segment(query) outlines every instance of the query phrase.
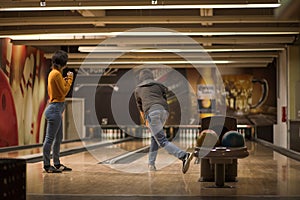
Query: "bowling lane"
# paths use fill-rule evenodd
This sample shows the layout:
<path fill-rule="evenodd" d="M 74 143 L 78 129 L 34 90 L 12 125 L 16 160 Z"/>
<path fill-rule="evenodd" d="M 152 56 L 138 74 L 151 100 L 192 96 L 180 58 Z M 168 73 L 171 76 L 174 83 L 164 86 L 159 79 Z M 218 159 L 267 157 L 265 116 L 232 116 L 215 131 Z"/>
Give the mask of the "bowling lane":
<path fill-rule="evenodd" d="M 118 155 L 122 155 L 126 151 L 140 148 L 145 146 L 145 141 L 141 140 L 135 140 L 109 146 L 101 147 L 88 151 L 74 154 L 62 157 L 62 163 L 74 168 L 72 172 L 65 172 L 61 174 L 48 174 L 42 172 L 42 163 L 27 163 L 27 196 L 29 200 L 42 199 L 81 199 L 85 198 L 90 199 L 122 199 L 132 197 L 143 197 L 139 199 L 147 199 L 147 197 L 162 198 L 170 197 L 173 199 L 195 199 L 200 197 L 204 199 L 208 199 L 214 197 L 222 199 L 251 199 L 255 198 L 272 199 L 300 199 L 300 193 L 299 189 L 300 181 L 300 163 L 294 160 L 280 154 L 258 143 L 251 141 L 247 141 L 247 145 L 250 155 L 246 158 L 238 160 L 238 182 L 225 182 L 233 188 L 207 188 L 215 183 L 211 182 L 198 182 L 200 174 L 200 165 L 192 163 L 187 174 L 182 174 L 181 169 L 181 162 L 177 160 L 169 163 L 169 165 L 161 167 L 159 165 L 172 157 L 166 153 L 162 148 L 158 154 L 158 171 L 154 172 L 127 171 L 131 168 L 145 168 L 147 165 L 147 155 L 143 156 L 138 159 L 126 164 L 98 164 L 100 162 Z M 97 154 L 96 158 L 93 154 Z"/>
<path fill-rule="evenodd" d="M 0 157 L 3 158 L 22 158 L 23 156 L 37 154 L 42 153 L 42 147 L 40 144 L 40 146 L 29 148 L 16 150 L 8 151 L 0 153 Z M 82 141 L 76 141 L 72 142 L 66 143 L 61 144 L 61 150 L 65 150 L 70 148 L 79 147 L 83 147 L 83 145 Z"/>
<path fill-rule="evenodd" d="M 84 181 L 89 181 L 87 179 L 93 180 L 92 176 L 96 176 L 99 172 L 101 174 L 110 171 L 117 171 L 107 165 L 99 164 L 99 162 L 104 161 L 129 152 L 149 145 L 149 140 L 130 140 L 123 142 L 115 144 L 111 143 L 111 145 L 103 146 L 83 152 L 61 157 L 61 162 L 66 165 L 72 168 L 74 170 L 71 172 L 66 172 L 57 176 L 55 176 L 59 174 L 48 174 L 43 171 L 43 166 L 42 162 L 30 163 L 27 164 L 27 193 L 31 193 L 34 194 L 39 193 L 43 194 L 44 193 L 48 194 L 52 193 L 52 188 L 48 188 L 47 184 L 53 181 L 58 180 L 58 182 L 66 183 L 67 185 L 72 184 L 73 189 L 78 190 L 73 186 L 77 185 L 77 177 L 84 182 L 79 182 L 78 184 L 89 184 Z M 59 187 L 56 189 L 64 191 L 67 187 Z M 78 194 L 78 191 L 72 191 Z M 86 185 L 79 187 L 85 187 Z M 65 177 L 66 179 L 62 178 Z"/>
<path fill-rule="evenodd" d="M 127 137 L 129 138 L 104 139 L 100 138 L 89 139 L 77 141 L 72 141 L 66 142 L 61 144 L 61 156 L 86 150 L 86 148 L 95 148 L 99 146 L 108 145 L 115 143 L 123 142 L 124 141 L 130 140 L 133 138 Z M 15 158 L 24 159 L 28 162 L 35 162 L 39 160 L 41 160 L 42 156 L 43 149 L 42 145 L 38 145 L 34 147 L 25 147 L 20 149 L 12 148 L 14 149 L 9 151 L 9 147 L 7 150 L 1 150 L 4 151 L 0 153 L 0 158 Z"/>

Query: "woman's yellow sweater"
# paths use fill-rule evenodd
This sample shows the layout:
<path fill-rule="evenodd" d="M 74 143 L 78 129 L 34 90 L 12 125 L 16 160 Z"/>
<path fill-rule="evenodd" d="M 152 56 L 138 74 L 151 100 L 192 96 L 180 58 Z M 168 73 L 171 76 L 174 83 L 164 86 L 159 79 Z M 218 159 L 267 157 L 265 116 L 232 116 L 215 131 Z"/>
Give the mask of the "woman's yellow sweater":
<path fill-rule="evenodd" d="M 62 73 L 57 69 L 51 69 L 53 70 L 49 73 L 48 80 L 48 87 L 49 103 L 56 102 L 63 102 L 65 101 L 65 97 L 69 91 L 72 84 L 73 78 L 73 76 L 68 76 L 65 78 L 63 78 Z"/>

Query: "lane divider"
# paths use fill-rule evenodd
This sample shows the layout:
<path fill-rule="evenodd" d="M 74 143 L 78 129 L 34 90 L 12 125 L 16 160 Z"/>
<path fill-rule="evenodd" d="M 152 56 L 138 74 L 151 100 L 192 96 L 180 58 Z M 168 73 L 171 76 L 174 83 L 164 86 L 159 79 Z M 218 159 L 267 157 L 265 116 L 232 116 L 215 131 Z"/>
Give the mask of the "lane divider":
<path fill-rule="evenodd" d="M 101 162 L 98 163 L 100 164 L 127 164 L 133 161 L 138 159 L 144 155 L 143 153 L 147 154 L 149 151 L 150 147 L 149 145 L 144 147 L 143 147 L 136 150 L 132 151 L 126 153 L 115 157 Z"/>
<path fill-rule="evenodd" d="M 60 153 L 60 157 L 65 156 L 73 154 L 82 152 L 93 149 L 101 147 L 108 146 L 114 144 L 116 144 L 131 140 L 133 140 L 133 137 L 129 137 L 125 138 L 116 140 L 100 141 L 102 142 L 93 143 L 88 145 L 84 145 L 79 147 L 74 147 L 62 150 Z M 16 157 L 19 159 L 25 159 L 26 161 L 27 162 L 32 163 L 41 161 L 43 158 L 43 154 L 42 152 L 40 153 L 33 154 L 22 156 Z"/>

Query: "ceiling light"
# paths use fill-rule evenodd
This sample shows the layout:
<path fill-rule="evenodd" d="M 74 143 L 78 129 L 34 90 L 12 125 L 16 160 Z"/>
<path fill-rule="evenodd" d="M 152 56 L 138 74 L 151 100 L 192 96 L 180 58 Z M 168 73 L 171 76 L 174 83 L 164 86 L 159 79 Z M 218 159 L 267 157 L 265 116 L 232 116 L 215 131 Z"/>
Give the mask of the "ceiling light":
<path fill-rule="evenodd" d="M 54 39 L 52 40 L 59 39 L 74 39 L 90 37 L 91 38 L 95 37 L 95 39 L 99 39 L 99 36 L 105 37 L 128 36 L 154 36 L 152 37 L 159 36 L 179 36 L 179 34 L 183 36 L 187 35 L 188 36 L 218 36 L 222 35 L 227 36 L 234 35 L 232 36 L 241 35 L 290 35 L 299 34 L 300 32 L 298 31 L 292 31 L 286 30 L 288 31 L 272 31 L 250 32 L 246 31 L 242 32 L 236 32 L 238 31 L 230 32 L 179 32 L 181 33 L 173 32 L 129 32 L 131 31 L 125 32 L 113 32 L 91 33 L 60 33 L 56 34 L 52 33 L 46 34 L 35 34 L 13 35 L 15 34 L 9 35 L 0 35 L 0 38 L 10 38 L 13 40 L 49 40 Z"/>
<path fill-rule="evenodd" d="M 145 64 L 153 65 L 176 64 L 225 64 L 236 63 L 236 61 L 219 60 L 215 61 L 214 60 L 198 61 L 184 61 L 186 60 L 180 61 L 175 61 L 169 60 L 171 61 L 118 61 L 114 62 L 104 61 L 84 61 L 86 62 L 70 61 L 69 60 L 68 65 L 106 65 L 117 64 L 122 65 L 133 64 L 138 65 Z"/>
<path fill-rule="evenodd" d="M 79 91 L 82 87 L 103 87 L 107 86 L 112 88 L 113 90 L 117 92 L 119 89 L 119 87 L 117 85 L 113 84 L 76 84 L 78 85 L 74 86 L 74 90 L 75 92 Z"/>
<path fill-rule="evenodd" d="M 112 35 L 110 36 L 105 35 L 107 34 L 93 34 L 93 35 L 89 33 L 62 33 L 60 34 L 35 34 L 17 35 L 0 35 L 0 38 L 9 38 L 13 40 L 65 40 L 70 39 L 74 40 L 79 39 L 105 39 L 108 37 L 112 37 Z"/>
<path fill-rule="evenodd" d="M 169 49 L 164 48 L 156 49 L 133 49 L 129 47 L 127 48 L 121 48 L 115 47 L 117 48 L 111 48 L 95 46 L 80 46 L 78 49 L 79 52 L 92 53 L 90 52 L 97 53 L 106 53 L 110 52 L 119 53 L 130 53 L 128 52 L 135 53 L 185 53 L 192 52 L 196 53 L 196 52 L 200 53 L 209 52 L 228 52 L 249 51 L 273 51 L 284 50 L 284 48 L 282 47 L 271 47 L 251 48 L 246 48 L 248 47 L 242 48 L 213 48 L 193 48 L 187 49 L 187 47 L 182 46 L 182 48 L 181 49 L 177 48 Z"/>
<path fill-rule="evenodd" d="M 272 4 L 212 4 L 208 5 L 204 4 L 200 5 L 147 5 L 125 6 L 96 6 L 98 5 L 90 6 L 58 6 L 36 7 L 2 7 L 1 6 L 0 11 L 39 11 L 44 10 L 42 11 L 61 10 L 129 10 L 150 9 L 202 9 L 200 8 L 209 9 L 224 9 L 229 8 L 233 9 L 252 8 L 276 8 L 280 7 L 281 3 L 274 3 Z"/>

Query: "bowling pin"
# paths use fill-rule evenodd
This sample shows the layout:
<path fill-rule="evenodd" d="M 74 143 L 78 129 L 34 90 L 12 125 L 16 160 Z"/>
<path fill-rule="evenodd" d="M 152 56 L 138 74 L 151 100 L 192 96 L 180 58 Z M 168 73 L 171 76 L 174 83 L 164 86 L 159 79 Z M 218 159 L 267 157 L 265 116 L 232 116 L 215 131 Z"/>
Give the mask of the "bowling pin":
<path fill-rule="evenodd" d="M 125 132 L 126 131 L 122 130 L 122 138 L 125 138 L 126 136 Z"/>
<path fill-rule="evenodd" d="M 121 138 L 121 130 L 119 128 L 117 131 L 117 137 L 120 138 Z"/>
<path fill-rule="evenodd" d="M 118 139 L 118 136 L 117 129 L 114 129 L 114 139 Z"/>
<path fill-rule="evenodd" d="M 109 134 L 109 138 L 110 140 L 113 139 L 113 130 L 112 129 L 108 129 Z"/>
<path fill-rule="evenodd" d="M 106 141 L 107 137 L 107 130 L 106 129 L 102 129 L 104 138 Z"/>
<path fill-rule="evenodd" d="M 100 129 L 101 137 L 101 139 L 104 139 L 104 130 L 102 129 Z"/>
<path fill-rule="evenodd" d="M 185 130 L 186 129 L 182 128 L 180 130 L 182 141 L 182 145 L 185 145 Z"/>
<path fill-rule="evenodd" d="M 110 129 L 108 129 L 108 139 L 112 139 L 112 130 Z"/>

